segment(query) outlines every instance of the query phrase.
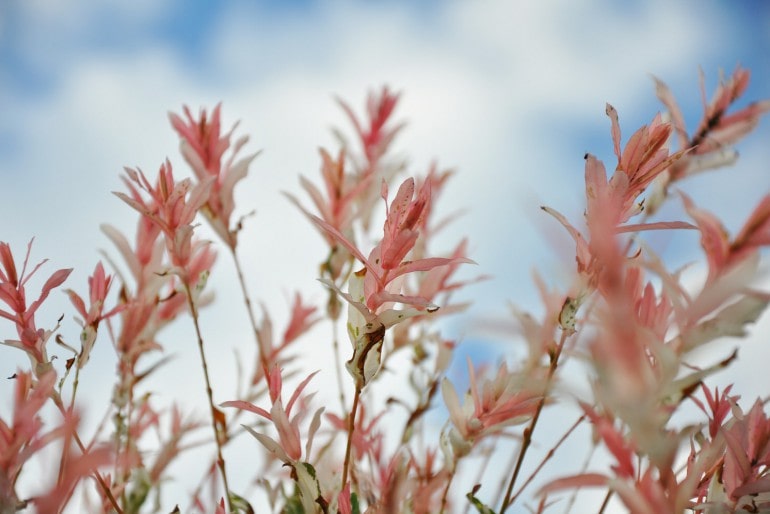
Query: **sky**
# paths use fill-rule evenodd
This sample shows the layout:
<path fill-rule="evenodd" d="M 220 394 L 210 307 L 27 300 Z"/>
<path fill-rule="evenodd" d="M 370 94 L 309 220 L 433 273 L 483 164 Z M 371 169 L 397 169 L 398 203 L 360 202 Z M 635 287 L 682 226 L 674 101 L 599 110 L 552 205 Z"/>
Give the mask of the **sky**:
<path fill-rule="evenodd" d="M 470 256 L 479 264 L 466 275 L 487 274 L 494 278 L 471 287 L 460 298 L 475 301 L 469 312 L 443 323 L 448 334 L 467 343 L 465 351 L 483 361 L 515 350 L 509 338 L 478 329 L 488 320 L 505 318 L 509 302 L 539 310 L 530 272 L 536 268 L 555 285 L 566 275 L 574 249 L 565 233 L 537 207 L 547 204 L 578 220 L 583 208 L 583 154 L 589 151 L 609 163 L 613 157 L 605 102 L 616 106 L 625 138 L 661 110 L 650 75 L 664 79 L 681 103 L 690 130 L 700 118 L 699 70 L 710 93 L 722 70 L 729 74 L 738 63 L 752 70 L 752 82 L 741 104 L 770 96 L 770 9 L 765 2 L 667 1 L 508 2 L 504 1 L 240 1 L 225 2 L 136 0 L 132 2 L 4 0 L 0 6 L 0 240 L 11 243 L 18 260 L 30 238 L 35 237 L 31 260 L 51 259 L 42 271 L 74 267 L 66 286 L 81 292 L 102 251 L 116 255 L 99 229 L 102 222 L 133 231 L 133 213 L 110 192 L 122 189 L 119 177 L 123 166 L 139 167 L 152 175 L 167 156 L 180 174 L 188 173 L 166 115 L 188 104 L 194 112 L 222 101 L 225 126 L 241 120 L 237 133 L 250 135 L 249 151 L 263 150 L 236 191 L 240 215 L 256 209 L 241 238 L 251 294 L 268 308 L 280 327 L 286 318 L 286 306 L 294 289 L 321 303 L 326 293 L 315 278 L 323 241 L 280 192 L 287 191 L 304 198 L 298 180 L 300 174 L 318 181 L 318 146 L 336 149 L 331 127 L 350 131 L 334 97 L 344 98 L 361 113 L 367 92 L 386 85 L 402 93 L 397 114 L 409 123 L 396 141 L 396 150 L 409 158 L 409 172 L 424 173 L 433 162 L 458 170 L 441 199 L 443 212 L 465 211 L 438 239 L 436 251 L 449 250 L 462 236 L 470 238 Z M 738 147 L 742 158 L 734 169 L 693 178 L 683 185 L 696 201 L 717 213 L 734 232 L 769 186 L 770 126 L 767 121 Z M 218 299 L 206 323 L 218 357 L 212 365 L 227 391 L 233 353 L 249 330 L 240 312 L 235 277 L 223 252 L 210 284 Z M 97 385 L 113 376 L 109 343 L 102 340 L 85 387 L 95 402 L 109 400 L 109 389 Z M 169 396 L 190 387 L 177 370 L 196 369 L 196 354 L 170 345 L 175 367 L 158 380 Z M 662 255 L 678 265 L 699 258 L 695 239 L 661 236 Z M 39 323 L 53 325 L 62 312 L 68 313 L 61 329 L 67 338 L 77 337 L 63 293 L 53 296 Z M 9 375 L 24 360 L 2 349 L 2 373 Z M 0 384 L 0 406 L 7 405 L 9 386 Z M 319 389 L 334 380 L 325 372 L 318 375 Z M 726 375 L 751 387 L 747 374 Z M 664 215 L 681 216 L 681 208 L 673 205 Z M 323 356 L 323 348 L 311 347 L 310 354 Z M 180 327 L 177 339 L 191 336 Z"/>

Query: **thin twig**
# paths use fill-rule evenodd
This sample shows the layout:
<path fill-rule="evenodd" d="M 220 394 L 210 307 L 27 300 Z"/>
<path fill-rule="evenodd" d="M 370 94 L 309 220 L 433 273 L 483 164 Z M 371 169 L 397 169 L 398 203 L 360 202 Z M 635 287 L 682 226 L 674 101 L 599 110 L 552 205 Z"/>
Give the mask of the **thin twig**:
<path fill-rule="evenodd" d="M 511 503 L 515 503 L 518 497 L 522 494 L 524 490 L 532 481 L 541 470 L 547 462 L 549 460 L 553 457 L 556 451 L 567 439 L 576 428 L 585 420 L 586 416 L 584 413 L 570 427 L 557 442 L 547 453 L 540 463 L 523 484 L 519 488 L 515 494 L 511 497 Z"/>
<path fill-rule="evenodd" d="M 130 371 L 127 376 L 128 384 L 128 397 L 126 407 L 126 417 L 124 457 L 126 463 L 130 462 L 130 456 L 132 444 L 132 429 L 131 425 L 134 412 L 135 400 L 134 389 L 136 385 L 135 375 L 136 377 L 135 362 L 130 366 Z M 121 484 L 125 485 L 129 480 L 131 470 L 124 465 L 119 479 Z M 127 504 L 127 487 L 122 487 L 121 494 L 121 499 L 124 506 Z M 118 432 L 118 437 L 120 437 L 120 432 Z"/>
<path fill-rule="evenodd" d="M 613 492 L 610 488 L 607 493 L 601 506 L 599 512 L 598 510 L 598 514 L 603 514 L 605 510 L 608 505 L 611 498 L 613 494 Z"/>
<path fill-rule="evenodd" d="M 494 450 L 495 445 L 492 445 L 481 452 L 484 456 L 484 458 L 478 466 L 474 482 L 476 484 L 480 484 L 491 460 Z M 465 502 L 465 509 L 462 511 L 466 514 L 470 511 L 472 504 L 471 502 Z M 500 484 L 497 496 L 498 498 L 501 494 L 505 484 L 504 479 Z M 513 466 L 512 462 L 509 467 Z"/>
<path fill-rule="evenodd" d="M 585 473 L 588 469 L 597 446 L 596 444 L 591 445 L 591 446 L 583 464 L 580 471 L 581 473 Z M 573 490 L 570 496 L 565 510 L 565 514 L 569 514 L 574 506 L 575 505 L 580 488 L 578 487 Z"/>
<path fill-rule="evenodd" d="M 532 434 L 537 424 L 540 415 L 545 404 L 545 395 L 538 403 L 535 413 L 529 425 L 523 432 L 523 439 L 514 470 L 508 485 L 502 506 L 499 514 L 504 514 L 507 509 L 512 503 L 511 498 L 512 492 L 520 471 L 526 454 L 532 440 Z M 559 343 L 551 355 L 550 362 L 545 389 L 546 394 L 552 378 L 555 373 L 560 355 L 568 335 L 568 333 L 565 329 L 562 333 Z"/>
<path fill-rule="evenodd" d="M 217 462 L 222 478 L 229 509 L 232 513 L 233 507 L 226 472 L 225 461 L 222 452 L 222 443 L 217 421 L 217 410 L 214 405 L 213 394 L 203 345 L 203 341 L 200 329 L 197 312 L 189 285 L 185 281 L 185 288 L 198 342 L 198 347 L 205 380 L 207 396 L 211 414 L 211 419 L 217 451 Z"/>
<path fill-rule="evenodd" d="M 349 416 L 348 435 L 341 483 L 341 489 L 344 489 L 347 482 L 348 472 L 350 461 L 352 446 L 352 439 L 355 426 L 355 420 L 361 393 L 361 389 L 357 384 L 354 396 L 353 405 Z"/>
<path fill-rule="evenodd" d="M 79 383 L 80 362 L 78 356 L 75 360 L 75 366 L 76 366 L 72 389 L 72 394 L 67 412 L 71 415 L 74 410 L 74 406 L 76 398 L 77 390 Z M 58 475 L 57 480 L 57 485 L 60 484 L 63 479 L 63 475 L 66 462 L 69 457 L 69 447 L 65 445 L 62 449 L 62 454 L 60 458 Z"/>
<path fill-rule="evenodd" d="M 106 482 L 104 480 L 96 468 L 92 472 L 95 479 L 110 503 L 115 510 L 117 514 L 124 514 Z M 72 436 L 83 455 L 88 453 L 86 448 L 79 436 L 77 429 L 73 429 Z M 60 396 L 54 393 L 53 400 L 54 404 L 63 415 L 66 415 L 63 401 Z"/>
<path fill-rule="evenodd" d="M 446 486 L 443 492 L 441 503 L 441 507 L 440 514 L 444 514 L 448 498 L 448 493 L 450 489 L 453 480 L 456 474 L 457 463 L 456 458 L 452 469 L 446 484 Z"/>
<path fill-rule="evenodd" d="M 333 340 L 333 354 L 340 402 L 341 404 L 341 412 L 345 412 L 346 406 L 346 402 L 344 393 L 344 389 L 342 369 L 340 357 L 338 338 L 338 328 L 336 319 L 331 319 L 333 332 L 332 336 Z"/>
<path fill-rule="evenodd" d="M 267 362 L 267 358 L 264 354 L 262 347 L 259 343 L 258 329 L 256 319 L 252 307 L 252 303 L 247 290 L 244 277 L 240 263 L 234 247 L 231 247 L 231 254 L 233 258 L 237 273 L 238 278 L 242 293 L 245 306 L 246 306 L 250 322 L 254 335 L 257 347 L 260 364 L 263 370 L 263 374 L 266 381 L 269 367 Z"/>
<path fill-rule="evenodd" d="M 93 475 L 102 490 L 110 503 L 115 510 L 117 514 L 124 514 L 123 510 L 119 506 L 109 487 L 96 469 L 93 470 Z M 81 452 L 85 455 L 87 451 L 85 446 L 82 442 L 77 432 L 73 432 L 73 437 Z"/>

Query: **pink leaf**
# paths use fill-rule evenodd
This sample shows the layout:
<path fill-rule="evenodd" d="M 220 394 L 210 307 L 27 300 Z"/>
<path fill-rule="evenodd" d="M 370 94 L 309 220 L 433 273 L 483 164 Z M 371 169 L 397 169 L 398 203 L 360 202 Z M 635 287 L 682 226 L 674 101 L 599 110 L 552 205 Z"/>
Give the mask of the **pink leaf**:
<path fill-rule="evenodd" d="M 646 223 L 625 225 L 617 228 L 617 233 L 637 232 L 641 231 L 654 230 L 686 229 L 699 229 L 696 226 L 686 222 L 676 221 L 671 222 L 662 222 Z"/>
<path fill-rule="evenodd" d="M 267 419 L 272 421 L 272 418 L 269 412 L 248 402 L 244 401 L 227 401 L 220 404 L 221 407 L 231 407 L 236 408 L 241 410 L 245 410 L 259 415 Z"/>
<path fill-rule="evenodd" d="M 607 485 L 609 479 L 605 476 L 597 473 L 586 473 L 583 474 L 557 479 L 550 482 L 544 486 L 539 490 L 538 495 L 541 495 L 564 489 L 572 489 L 586 487 L 603 487 Z"/>
<path fill-rule="evenodd" d="M 382 280 L 377 270 L 353 243 L 352 243 L 341 233 L 335 228 L 325 221 L 311 214 L 311 220 L 313 222 L 332 236 L 349 251 L 370 271 L 379 283 Z"/>
<path fill-rule="evenodd" d="M 315 371 L 309 375 L 299 384 L 294 392 L 291 397 L 287 405 L 286 410 L 287 415 L 289 415 L 291 411 L 293 405 L 303 390 L 307 385 L 310 381 L 319 371 Z"/>
<path fill-rule="evenodd" d="M 611 121 L 611 131 L 615 155 L 617 156 L 619 165 L 621 160 L 621 134 L 617 111 L 613 106 L 608 103 L 606 105 L 606 113 Z"/>

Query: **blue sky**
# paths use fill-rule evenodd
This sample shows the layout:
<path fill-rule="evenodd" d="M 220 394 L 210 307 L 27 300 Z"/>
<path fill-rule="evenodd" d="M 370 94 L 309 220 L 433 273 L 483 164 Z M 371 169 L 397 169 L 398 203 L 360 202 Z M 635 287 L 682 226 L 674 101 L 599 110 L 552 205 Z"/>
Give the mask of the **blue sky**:
<path fill-rule="evenodd" d="M 660 109 L 649 73 L 666 81 L 683 106 L 689 129 L 699 120 L 698 69 L 704 70 L 708 92 L 714 89 L 720 68 L 729 73 L 739 62 L 753 71 L 753 81 L 742 103 L 770 96 L 770 8 L 761 0 L 738 2 L 656 0 L 648 2 L 512 2 L 498 1 L 354 2 L 349 0 L 278 2 L 205 2 L 140 0 L 127 2 L 28 0 L 0 4 L 0 220 L 0 237 L 20 254 L 30 237 L 36 236 L 33 259 L 51 258 L 45 270 L 76 267 L 66 286 L 82 291 L 101 249 L 112 252 L 98 225 L 105 222 L 132 231 L 133 214 L 113 196 L 122 166 L 138 166 L 152 174 L 167 155 L 181 172 L 185 170 L 165 113 L 223 102 L 225 124 L 241 119 L 240 132 L 251 135 L 250 150 L 265 149 L 238 190 L 242 214 L 256 208 L 243 239 L 245 260 L 252 263 L 251 288 L 281 322 L 290 292 L 298 288 L 319 302 L 326 294 L 313 278 L 323 243 L 279 192 L 299 193 L 298 174 L 317 179 L 317 146 L 335 147 L 329 128 L 334 125 L 348 129 L 332 98 L 339 94 L 360 111 L 367 90 L 386 83 L 404 93 L 399 114 L 410 122 L 398 141 L 397 150 L 410 157 L 410 171 L 424 172 L 433 159 L 459 171 L 442 200 L 447 213 L 459 208 L 469 211 L 439 240 L 439 252 L 469 233 L 478 271 L 496 277 L 466 293 L 477 304 L 469 314 L 446 326 L 454 336 L 484 341 L 489 334 L 475 333 L 473 319 L 505 315 L 509 300 L 537 310 L 529 271 L 535 267 L 558 284 L 573 248 L 567 237 L 537 207 L 549 204 L 576 220 L 582 212 L 583 153 L 590 150 L 608 163 L 613 155 L 604 104 L 610 101 L 618 110 L 626 138 Z M 770 189 L 768 122 L 738 148 L 743 158 L 727 180 L 717 173 L 694 178 L 685 185 L 694 198 L 724 217 L 729 228 L 736 229 L 759 197 Z M 229 356 L 247 327 L 224 305 L 210 315 L 212 344 Z M 681 263 L 696 257 L 692 240 L 663 239 L 665 255 Z M 220 271 L 210 282 L 221 300 L 234 295 L 235 281 L 222 254 Z M 92 372 L 94 382 L 112 375 L 109 346 L 103 343 L 94 356 L 108 363 Z M 51 322 L 68 309 L 60 297 L 47 313 Z M 287 240 L 304 251 L 277 250 L 270 240 Z M 213 365 L 226 375 L 231 359 Z M 62 330 L 75 335 L 75 325 L 67 319 Z M 187 387 L 169 379 L 169 391 Z M 182 354 L 179 366 L 197 365 Z M 110 391 L 94 391 L 104 399 Z"/>

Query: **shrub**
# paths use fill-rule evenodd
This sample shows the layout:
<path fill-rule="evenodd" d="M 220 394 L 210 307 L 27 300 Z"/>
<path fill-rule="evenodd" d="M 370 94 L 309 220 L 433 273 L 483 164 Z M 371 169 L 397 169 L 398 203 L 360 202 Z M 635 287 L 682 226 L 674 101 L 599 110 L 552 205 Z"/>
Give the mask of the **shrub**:
<path fill-rule="evenodd" d="M 507 512 L 513 504 L 527 502 L 532 511 L 543 512 L 584 487 L 606 490 L 605 503 L 580 509 L 602 512 L 613 496 L 633 513 L 696 512 L 754 512 L 770 510 L 770 425 L 762 398 L 744 404 L 730 386 L 719 390 L 706 382 L 715 370 L 742 364 L 731 349 L 707 366 L 693 366 L 693 355 L 706 345 L 718 348 L 729 338 L 740 338 L 765 309 L 770 295 L 757 289 L 761 248 L 770 243 L 770 194 L 762 199 L 737 235 L 730 236 L 715 216 L 673 188 L 695 173 L 732 164 L 738 156 L 732 148 L 770 108 L 769 101 L 733 108 L 747 87 L 750 73 L 739 67 L 716 90 L 695 130 L 690 133 L 670 90 L 656 79 L 657 93 L 666 110 L 623 142 L 618 112 L 606 105 L 616 162 L 610 176 L 596 156 L 585 154 L 585 218 L 578 223 L 544 206 L 575 242 L 575 268 L 570 280 L 554 290 L 536 276 L 544 308 L 541 318 L 513 308 L 527 354 L 488 368 L 468 362 L 469 388 L 462 392 L 445 376 L 457 343 L 444 337 L 436 320 L 467 307 L 453 300 L 454 292 L 486 277 L 459 278 L 472 262 L 465 238 L 443 255 L 432 251 L 432 238 L 448 221 L 436 219 L 434 205 L 451 173 L 435 166 L 422 175 L 411 177 L 389 148 L 403 126 L 393 120 L 399 96 L 385 87 L 369 96 L 363 118 L 341 101 L 356 133 L 353 143 L 342 141 L 338 151 L 321 150 L 321 183 L 301 177 L 302 194 L 285 194 L 325 241 L 329 253 L 318 256 L 320 282 L 328 292 L 326 305 L 312 305 L 296 293 L 283 332 L 275 331 L 268 311 L 255 311 L 238 250 L 244 236 L 243 219 L 235 219 L 234 187 L 245 177 L 256 154 L 242 155 L 248 140 L 222 128 L 221 107 L 169 117 L 192 177 L 179 180 L 167 159 L 151 179 L 142 170 L 126 168 L 119 198 L 139 214 L 133 241 L 108 224 L 102 227 L 123 262 L 110 275 L 99 261 L 83 294 L 66 289 L 82 328 L 76 346 L 56 327 L 38 328 L 34 315 L 54 290 L 62 287 L 72 269 L 52 272 L 34 301 L 27 300 L 27 284 L 43 263 L 30 268 L 31 241 L 22 261 L 5 242 L 0 245 L 0 315 L 16 327 L 16 335 L 4 340 L 6 351 L 25 351 L 31 365 L 14 373 L 14 410 L 0 417 L 0 512 L 59 512 L 75 503 L 78 490 L 88 511 L 128 513 L 158 510 L 170 463 L 199 444 L 215 454 L 200 466 L 201 481 L 188 500 L 190 512 L 254 512 L 252 491 L 234 490 L 228 477 L 248 472 L 274 512 L 446 512 L 472 506 L 481 513 Z M 256 357 L 229 401 L 215 402 L 218 379 L 208 370 L 206 338 L 199 323 L 211 298 L 205 285 L 219 252 L 229 253 L 242 289 L 243 313 L 250 320 Z M 209 413 L 204 418 L 184 413 L 185 403 L 159 407 L 150 395 L 153 375 L 168 362 L 154 353 L 164 346 L 160 330 L 181 316 L 194 326 Z M 117 359 L 116 378 L 104 428 L 85 435 L 79 413 L 95 408 L 77 397 L 80 373 L 87 373 L 92 347 L 110 340 Z M 707 272 L 698 287 L 685 286 L 681 271 L 670 271 L 644 235 L 650 231 L 699 231 Z M 316 323 L 325 325 L 335 358 L 338 405 L 319 405 L 310 391 L 317 371 L 297 353 L 296 344 Z M 580 426 L 591 426 L 589 446 L 604 448 L 610 460 L 576 468 L 534 490 L 529 486 L 566 441 L 581 437 Z M 543 412 L 575 403 L 580 411 L 538 463 L 527 457 Z M 58 456 L 47 489 L 30 496 L 19 477 L 46 447 Z M 404 365 L 412 395 L 378 402 L 371 390 L 388 387 L 381 370 Z M 226 461 L 231 440 L 254 437 L 255 469 L 235 469 Z M 566 394 L 562 373 L 568 361 L 578 362 L 591 387 L 582 395 Z M 509 468 L 484 470 L 499 441 L 517 439 Z M 655 219 L 661 204 L 681 201 L 691 221 Z M 449 418 L 440 430 L 433 429 L 425 414 L 442 402 Z M 700 422 L 682 425 L 674 416 L 688 403 L 703 413 Z M 196 233 L 199 219 L 207 220 L 219 241 L 204 241 Z M 48 351 L 53 340 L 70 351 L 69 359 L 54 362 Z M 44 406 L 54 406 L 55 415 L 43 415 Z"/>

